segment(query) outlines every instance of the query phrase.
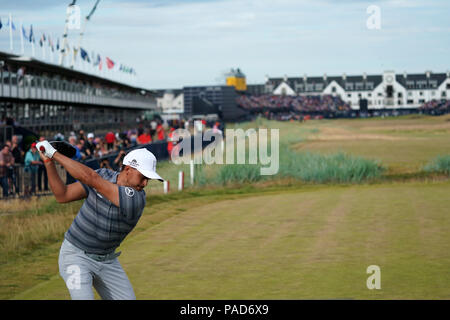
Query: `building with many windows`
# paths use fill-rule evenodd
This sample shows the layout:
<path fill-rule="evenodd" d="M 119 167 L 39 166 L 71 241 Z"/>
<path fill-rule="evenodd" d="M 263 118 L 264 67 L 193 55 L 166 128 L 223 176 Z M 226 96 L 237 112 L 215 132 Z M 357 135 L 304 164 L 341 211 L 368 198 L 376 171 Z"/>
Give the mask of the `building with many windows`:
<path fill-rule="evenodd" d="M 301 77 L 266 78 L 265 84 L 247 85 L 247 93 L 255 95 L 267 94 L 278 95 L 320 95 L 329 94 L 335 96 L 339 96 L 355 110 L 359 110 L 362 102 L 367 102 L 367 108 L 372 110 L 383 109 L 414 109 L 431 100 L 450 99 L 450 72 L 442 73 L 434 73 L 430 71 L 419 74 L 395 73 L 395 71 L 386 71 L 379 75 L 350 75 L 332 76 L 310 77 L 306 74 Z"/>

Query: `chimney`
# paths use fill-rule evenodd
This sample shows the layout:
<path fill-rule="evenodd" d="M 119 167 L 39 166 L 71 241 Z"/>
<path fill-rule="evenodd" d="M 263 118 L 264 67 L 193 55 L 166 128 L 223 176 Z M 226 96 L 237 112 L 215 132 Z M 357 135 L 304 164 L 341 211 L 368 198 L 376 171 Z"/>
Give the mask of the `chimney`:
<path fill-rule="evenodd" d="M 364 71 L 363 76 L 363 80 L 366 80 L 367 79 L 367 75 Z"/>
<path fill-rule="evenodd" d="M 346 73 L 343 73 L 342 78 L 345 82 L 346 80 Z"/>
<path fill-rule="evenodd" d="M 405 70 L 403 74 L 404 79 L 408 78 L 407 77 L 407 73 Z"/>
<path fill-rule="evenodd" d="M 432 71 L 426 71 L 426 77 L 429 78 L 430 78 L 431 72 Z"/>
<path fill-rule="evenodd" d="M 327 81 L 327 75 L 328 74 L 324 73 L 323 78 L 324 81 Z"/>
<path fill-rule="evenodd" d="M 284 78 L 283 78 L 286 83 L 288 80 L 288 76 L 286 75 L 284 75 Z"/>
<path fill-rule="evenodd" d="M 265 82 L 267 83 L 269 80 L 269 75 L 265 75 Z"/>
<path fill-rule="evenodd" d="M 304 82 L 307 82 L 307 74 L 305 73 L 303 77 Z"/>

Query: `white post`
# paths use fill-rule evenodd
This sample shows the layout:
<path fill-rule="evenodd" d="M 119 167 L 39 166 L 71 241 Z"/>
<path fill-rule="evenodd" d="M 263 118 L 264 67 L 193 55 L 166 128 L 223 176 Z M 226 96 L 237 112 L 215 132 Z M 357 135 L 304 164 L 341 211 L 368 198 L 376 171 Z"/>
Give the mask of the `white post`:
<path fill-rule="evenodd" d="M 21 54 L 24 55 L 24 45 L 23 30 L 24 30 L 23 25 L 23 21 L 21 21 L 20 40 L 21 38 Z"/>
<path fill-rule="evenodd" d="M 178 190 L 181 191 L 183 190 L 184 186 L 184 173 L 183 171 L 179 171 L 178 184 Z"/>
<path fill-rule="evenodd" d="M 194 162 L 191 158 L 190 163 L 190 179 L 191 185 L 194 185 Z"/>
<path fill-rule="evenodd" d="M 33 35 L 31 43 L 32 53 L 33 59 L 35 56 L 35 52 L 34 41 L 33 40 L 34 36 Z"/>
<path fill-rule="evenodd" d="M 13 43 L 12 26 L 13 22 L 12 21 L 12 15 L 13 14 L 9 13 L 9 27 L 10 43 L 10 51 L 13 52 Z"/>
<path fill-rule="evenodd" d="M 169 193 L 170 189 L 170 183 L 171 182 L 167 181 L 162 182 L 164 183 L 164 194 L 165 194 Z"/>

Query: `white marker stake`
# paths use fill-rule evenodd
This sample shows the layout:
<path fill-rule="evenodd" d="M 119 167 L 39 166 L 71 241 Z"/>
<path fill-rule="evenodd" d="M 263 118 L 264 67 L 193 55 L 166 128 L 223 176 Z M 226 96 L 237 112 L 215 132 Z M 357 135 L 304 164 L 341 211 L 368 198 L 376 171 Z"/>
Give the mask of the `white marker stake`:
<path fill-rule="evenodd" d="M 194 185 L 194 160 L 190 160 L 190 179 L 191 185 Z"/>
<path fill-rule="evenodd" d="M 184 187 L 184 173 L 183 171 L 179 171 L 178 188 L 179 191 L 182 191 Z"/>
<path fill-rule="evenodd" d="M 169 193 L 170 189 L 170 182 L 168 181 L 164 181 L 164 194 L 165 194 Z"/>

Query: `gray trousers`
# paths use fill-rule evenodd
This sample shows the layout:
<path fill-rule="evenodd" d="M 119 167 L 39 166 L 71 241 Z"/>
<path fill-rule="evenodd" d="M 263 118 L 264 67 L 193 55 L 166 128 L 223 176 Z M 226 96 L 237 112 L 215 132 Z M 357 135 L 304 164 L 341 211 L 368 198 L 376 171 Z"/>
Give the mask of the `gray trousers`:
<path fill-rule="evenodd" d="M 61 276 L 64 280 L 73 300 L 93 300 L 94 296 L 93 287 L 94 287 L 102 299 L 111 300 L 135 300 L 136 298 L 131 284 L 125 272 L 119 262 L 117 258 L 111 260 L 99 262 L 86 255 L 83 250 L 77 248 L 64 238 L 60 251 L 59 258 L 59 271 Z"/>

